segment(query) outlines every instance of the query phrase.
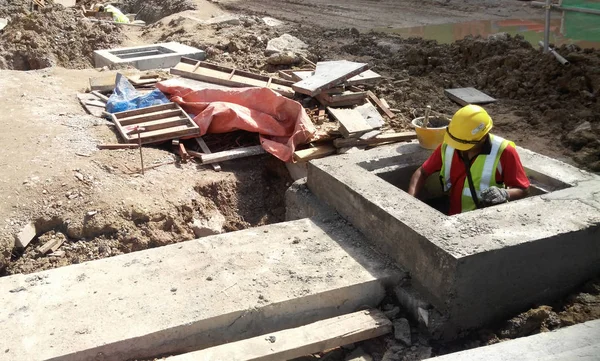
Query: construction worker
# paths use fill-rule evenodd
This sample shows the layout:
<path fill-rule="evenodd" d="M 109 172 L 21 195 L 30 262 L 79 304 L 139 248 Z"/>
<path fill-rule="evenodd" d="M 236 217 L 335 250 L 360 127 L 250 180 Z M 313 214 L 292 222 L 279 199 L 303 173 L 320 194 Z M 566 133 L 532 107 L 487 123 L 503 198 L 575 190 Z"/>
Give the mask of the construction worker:
<path fill-rule="evenodd" d="M 118 9 L 115 7 L 111 5 L 107 4 L 103 5 L 104 4 L 97 4 L 94 6 L 94 10 L 97 11 L 104 12 L 108 12 L 112 14 L 113 20 L 114 21 L 120 23 L 130 23 L 129 18 Z"/>
<path fill-rule="evenodd" d="M 475 105 L 467 105 L 456 112 L 446 130 L 444 141 L 412 176 L 408 193 L 416 197 L 424 185 L 427 178 L 432 174 L 439 171 L 443 190 L 449 192 L 450 204 L 449 216 L 451 215 L 521 199 L 527 196 L 530 184 L 515 147 L 515 143 L 489 133 L 493 125 L 492 119 L 482 107 Z"/>

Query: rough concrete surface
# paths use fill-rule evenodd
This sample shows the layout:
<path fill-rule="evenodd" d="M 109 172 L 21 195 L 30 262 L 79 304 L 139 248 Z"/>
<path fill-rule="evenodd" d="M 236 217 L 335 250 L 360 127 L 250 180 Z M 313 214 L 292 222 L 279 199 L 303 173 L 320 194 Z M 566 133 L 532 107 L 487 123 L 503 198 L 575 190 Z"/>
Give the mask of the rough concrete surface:
<path fill-rule="evenodd" d="M 600 356 L 600 320 L 596 320 L 550 332 L 547 332 L 531 336 L 474 349 L 428 359 L 438 361 L 536 361 L 540 360 L 551 361 L 565 361 L 569 360 L 590 361 L 597 361 Z"/>
<path fill-rule="evenodd" d="M 174 42 L 156 44 L 107 50 L 98 50 L 94 51 L 94 62 L 96 67 L 100 68 L 105 66 L 109 67 L 116 66 L 130 65 L 140 70 L 160 69 L 173 67 L 179 63 L 181 57 L 186 57 L 198 60 L 204 60 L 206 56 L 204 51 L 182 44 Z M 158 54 L 148 55 L 141 52 L 147 48 L 152 49 L 160 48 L 166 51 Z M 140 55 L 136 57 L 129 56 L 125 57 L 125 55 L 136 51 L 140 51 Z"/>
<path fill-rule="evenodd" d="M 376 306 L 385 296 L 384 285 L 394 283 L 403 275 L 370 250 L 360 234 L 340 220 L 324 224 L 306 219 L 206 238 L 28 275 L 17 275 L 0 278 L 0 334 L 4 335 L 0 341 L 0 360 L 98 360 L 123 360 L 189 351 L 292 327 L 354 311 L 363 306 Z"/>
<path fill-rule="evenodd" d="M 415 144 L 386 146 L 366 153 L 356 153 L 309 162 L 308 187 L 319 198 L 325 201 L 410 272 L 416 288 L 437 308 L 448 316 L 457 329 L 475 327 L 520 311 L 532 303 L 555 299 L 600 272 L 600 245 L 597 241 L 600 227 L 600 202 L 596 195 L 600 185 L 599 177 L 552 159 L 519 148 L 522 160 L 530 175 L 553 186 L 567 186 L 567 188 L 494 207 L 449 217 L 435 210 L 370 172 L 380 168 L 391 167 L 399 170 L 419 163 L 429 155 Z"/>

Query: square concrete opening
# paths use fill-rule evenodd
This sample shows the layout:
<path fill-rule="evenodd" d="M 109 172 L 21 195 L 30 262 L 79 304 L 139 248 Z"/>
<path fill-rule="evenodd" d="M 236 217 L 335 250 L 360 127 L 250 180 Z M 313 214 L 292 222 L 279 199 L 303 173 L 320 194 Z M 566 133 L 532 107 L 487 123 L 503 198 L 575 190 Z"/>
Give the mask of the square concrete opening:
<path fill-rule="evenodd" d="M 403 191 L 414 169 L 429 157 L 430 152 L 413 143 L 381 147 L 369 151 L 310 161 L 308 168 L 307 186 L 314 195 L 331 206 L 385 253 L 410 272 L 413 287 L 449 319 L 445 338 L 458 331 L 481 326 L 519 312 L 537 303 L 553 301 L 600 272 L 600 177 L 518 147 L 519 154 L 533 185 L 534 193 L 526 199 L 449 217 L 439 212 Z M 433 197 L 435 186 L 439 191 L 439 181 L 433 176 L 428 190 Z"/>
<path fill-rule="evenodd" d="M 364 163 L 357 164 L 366 169 L 372 169 L 372 173 L 407 193 L 412 175 L 423 163 L 413 163 L 411 164 L 403 163 L 400 158 L 401 163 L 374 169 L 371 165 Z M 436 172 L 428 178 L 419 198 L 422 202 L 445 215 L 447 215 L 449 210 L 449 196 L 443 192 L 439 172 Z M 528 197 L 532 197 L 570 187 L 570 185 L 531 169 L 525 168 L 527 175 L 531 182 L 530 192 Z M 412 158 L 408 158 L 409 162 Z"/>
<path fill-rule="evenodd" d="M 117 50 L 109 51 L 109 53 L 121 59 L 127 59 L 141 57 L 151 56 L 163 54 L 171 54 L 175 53 L 174 51 L 162 46 L 149 46 L 140 48 Z"/>

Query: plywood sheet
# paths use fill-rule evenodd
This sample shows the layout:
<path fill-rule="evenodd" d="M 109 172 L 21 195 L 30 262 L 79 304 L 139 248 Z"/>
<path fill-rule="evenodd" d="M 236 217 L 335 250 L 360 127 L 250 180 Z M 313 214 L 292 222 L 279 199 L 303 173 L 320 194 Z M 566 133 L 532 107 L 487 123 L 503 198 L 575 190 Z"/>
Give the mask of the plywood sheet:
<path fill-rule="evenodd" d="M 315 74 L 311 77 L 294 84 L 292 87 L 296 92 L 311 96 L 316 96 L 324 90 L 331 88 L 368 69 L 368 64 L 351 62 L 343 60 L 344 61 L 339 61 L 319 62 L 316 67 Z"/>
<path fill-rule="evenodd" d="M 472 87 L 466 88 L 445 89 L 444 91 L 447 97 L 459 104 L 464 106 L 470 104 L 485 104 L 489 103 L 496 102 L 496 100 L 488 95 Z"/>

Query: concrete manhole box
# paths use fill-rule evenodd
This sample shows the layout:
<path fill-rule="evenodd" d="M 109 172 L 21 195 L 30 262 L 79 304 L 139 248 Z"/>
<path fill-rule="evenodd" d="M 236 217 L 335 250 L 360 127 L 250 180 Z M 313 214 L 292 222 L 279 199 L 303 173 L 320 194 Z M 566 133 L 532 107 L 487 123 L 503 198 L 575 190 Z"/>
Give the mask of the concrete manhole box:
<path fill-rule="evenodd" d="M 412 285 L 449 320 L 444 332 L 451 333 L 483 325 L 517 313 L 537 303 L 556 299 L 600 272 L 600 177 L 522 148 L 517 148 L 532 185 L 532 196 L 522 200 L 452 216 L 447 216 L 402 190 L 413 172 L 431 154 L 414 143 L 409 143 L 311 161 L 308 166 L 307 185 L 311 192 L 334 208 L 377 246 L 410 272 Z M 440 184 L 438 179 L 430 179 L 431 184 Z"/>
<path fill-rule="evenodd" d="M 157 69 L 173 67 L 179 63 L 182 56 L 199 60 L 205 60 L 205 52 L 199 49 L 175 42 L 165 43 L 124 48 L 94 51 L 94 58 L 95 66 L 98 67 L 117 65 L 129 65 L 141 70 Z"/>

